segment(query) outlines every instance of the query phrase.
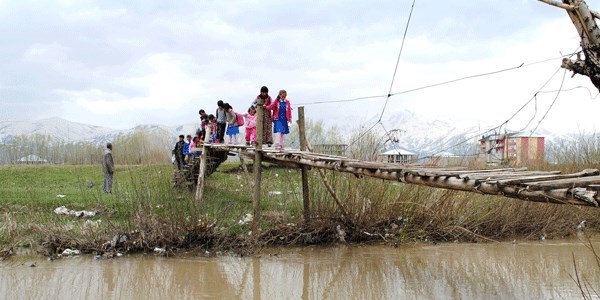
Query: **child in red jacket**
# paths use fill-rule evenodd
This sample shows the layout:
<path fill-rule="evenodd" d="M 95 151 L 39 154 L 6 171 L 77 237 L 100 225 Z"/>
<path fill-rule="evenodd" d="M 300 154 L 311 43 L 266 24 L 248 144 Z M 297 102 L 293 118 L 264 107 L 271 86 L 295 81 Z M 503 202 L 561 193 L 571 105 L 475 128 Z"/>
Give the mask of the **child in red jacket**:
<path fill-rule="evenodd" d="M 273 111 L 273 125 L 274 123 L 273 131 L 276 135 L 275 148 L 279 150 L 283 150 L 284 138 L 284 134 L 289 134 L 289 126 L 291 125 L 292 117 L 291 106 L 290 101 L 286 98 L 288 93 L 284 90 L 280 90 L 278 95 L 276 99 L 267 107 L 268 110 Z"/>

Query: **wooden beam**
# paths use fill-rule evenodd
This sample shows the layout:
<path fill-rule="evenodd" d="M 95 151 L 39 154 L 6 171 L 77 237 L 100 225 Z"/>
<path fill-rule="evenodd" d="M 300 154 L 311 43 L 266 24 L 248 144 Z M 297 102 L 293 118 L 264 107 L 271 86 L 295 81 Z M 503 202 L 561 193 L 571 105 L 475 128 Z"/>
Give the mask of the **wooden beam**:
<path fill-rule="evenodd" d="M 302 185 L 303 199 L 304 217 L 304 221 L 307 222 L 310 220 L 310 205 L 308 173 L 308 166 L 302 164 L 301 169 L 301 175 Z M 302 106 L 298 108 L 298 119 L 297 121 L 299 129 L 300 149 L 302 151 L 307 151 L 307 144 L 305 124 L 304 111 L 304 107 Z"/>
<path fill-rule="evenodd" d="M 260 212 L 260 202 L 262 194 L 261 191 L 261 173 L 262 151 L 263 138 L 264 108 L 264 100 L 259 97 L 257 102 L 256 127 L 256 144 L 254 152 L 253 172 L 254 178 L 253 203 L 254 209 L 252 228 L 252 232 L 255 237 L 258 237 L 259 232 Z"/>
<path fill-rule="evenodd" d="M 545 181 L 531 182 L 526 185 L 529 190 L 549 190 L 554 189 L 567 188 L 584 187 L 590 184 L 594 184 L 600 182 L 600 176 L 586 176 L 588 177 L 573 178 L 563 179 L 549 180 Z"/>
<path fill-rule="evenodd" d="M 586 195 L 581 197 L 575 197 L 571 188 L 562 188 L 564 185 L 557 186 L 557 189 L 543 190 L 529 190 L 517 185 L 509 186 L 502 186 L 495 183 L 482 182 L 479 180 L 473 180 L 458 178 L 451 176 L 441 176 L 437 177 L 427 176 L 421 176 L 413 174 L 408 170 L 400 172 L 394 171 L 389 172 L 376 169 L 347 167 L 334 164 L 300 158 L 292 161 L 302 165 L 306 165 L 317 168 L 332 170 L 388 180 L 400 181 L 405 183 L 414 184 L 447 189 L 475 192 L 482 194 L 498 195 L 506 197 L 515 198 L 537 202 L 557 203 L 590 206 L 598 206 L 599 200 L 594 191 L 585 192 L 577 190 L 579 194 Z M 275 163 L 289 160 L 284 156 L 280 156 L 269 153 L 265 153 L 264 159 Z M 586 184 L 600 183 L 600 175 L 594 178 L 585 180 Z M 582 197 L 596 199 L 592 202 L 581 199 Z"/>
<path fill-rule="evenodd" d="M 207 161 L 207 155 L 208 149 L 207 145 L 211 135 L 211 130 L 210 126 L 206 126 L 206 130 L 205 137 L 202 149 L 201 160 L 199 168 L 199 172 L 197 180 L 197 184 L 195 196 L 195 201 L 202 201 L 203 199 L 205 176 Z"/>

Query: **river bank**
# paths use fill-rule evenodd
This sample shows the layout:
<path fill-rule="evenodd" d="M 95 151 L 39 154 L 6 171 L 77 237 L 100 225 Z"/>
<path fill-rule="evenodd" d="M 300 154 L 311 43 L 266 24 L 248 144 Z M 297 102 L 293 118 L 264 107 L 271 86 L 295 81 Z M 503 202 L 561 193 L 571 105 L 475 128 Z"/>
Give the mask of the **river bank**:
<path fill-rule="evenodd" d="M 484 242 L 520 239 L 532 240 L 555 239 L 574 236 L 583 224 L 588 231 L 598 231 L 600 211 L 594 208 L 537 203 L 394 183 L 328 172 L 328 180 L 348 213 L 343 216 L 318 175 L 311 174 L 311 220 L 304 222 L 299 170 L 265 166 L 263 172 L 263 192 L 259 232 L 251 232 L 252 214 L 252 177 L 243 171 L 238 163 L 223 164 L 206 182 L 204 202 L 195 202 L 193 191 L 171 188 L 170 178 L 173 170 L 171 165 L 117 166 L 114 194 L 104 194 L 101 189 L 102 175 L 98 166 L 19 166 L 1 167 L 0 208 L 0 254 L 5 257 L 15 253 L 15 249 L 26 247 L 52 258 L 68 249 L 76 249 L 82 252 L 109 256 L 118 253 L 153 252 L 157 247 L 170 254 L 186 252 L 232 253 L 238 255 L 250 255 L 265 247 L 311 245 L 381 243 L 390 246 L 419 242 Z M 69 211 L 94 213 L 84 216 L 55 213 L 60 206 Z"/>

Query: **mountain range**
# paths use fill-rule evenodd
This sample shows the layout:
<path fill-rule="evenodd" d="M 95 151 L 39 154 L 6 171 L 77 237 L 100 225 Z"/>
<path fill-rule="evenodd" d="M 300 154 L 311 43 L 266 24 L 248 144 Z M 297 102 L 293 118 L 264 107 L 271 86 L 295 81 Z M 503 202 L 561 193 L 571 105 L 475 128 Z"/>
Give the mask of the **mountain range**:
<path fill-rule="evenodd" d="M 371 127 L 382 135 L 386 132 L 390 133 L 390 140 L 397 145 L 410 151 L 421 154 L 430 154 L 445 151 L 454 151 L 463 152 L 460 147 L 466 145 L 471 149 L 476 144 L 482 130 L 479 126 L 462 127 L 448 122 L 437 120 L 432 120 L 406 110 L 390 114 L 381 120 L 381 126 L 377 126 L 377 115 L 364 122 L 365 126 L 376 125 Z M 55 140 L 68 143 L 84 142 L 101 144 L 113 140 L 116 136 L 131 134 L 140 129 L 172 135 L 174 142 L 179 134 L 193 134 L 199 124 L 190 123 L 173 126 L 169 126 L 154 124 L 139 125 L 133 128 L 122 130 L 73 122 L 60 118 L 52 118 L 33 121 L 0 121 L 0 143 L 8 143 L 17 136 L 38 134 L 51 136 Z M 549 140 L 554 139 L 552 133 L 546 131 L 542 133 Z M 342 132 L 342 135 L 348 135 L 350 132 Z M 338 128 L 345 128 L 343 125 Z"/>

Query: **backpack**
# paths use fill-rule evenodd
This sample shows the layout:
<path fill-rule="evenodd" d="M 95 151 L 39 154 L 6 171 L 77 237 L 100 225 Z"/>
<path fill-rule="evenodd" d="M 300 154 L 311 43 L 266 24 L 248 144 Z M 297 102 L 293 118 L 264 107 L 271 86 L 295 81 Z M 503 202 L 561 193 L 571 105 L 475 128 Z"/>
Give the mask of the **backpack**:
<path fill-rule="evenodd" d="M 244 119 L 242 114 L 236 112 L 237 124 L 239 126 L 243 126 L 244 124 Z"/>

